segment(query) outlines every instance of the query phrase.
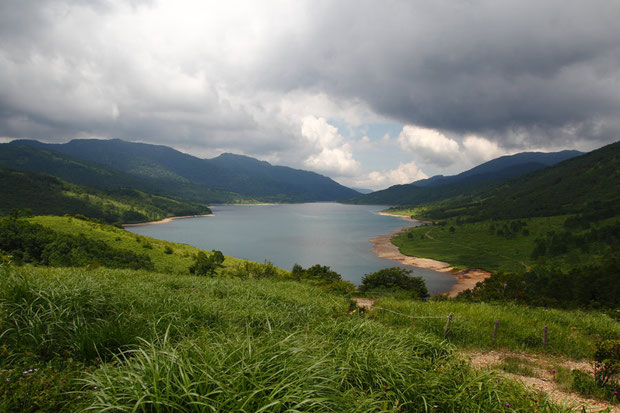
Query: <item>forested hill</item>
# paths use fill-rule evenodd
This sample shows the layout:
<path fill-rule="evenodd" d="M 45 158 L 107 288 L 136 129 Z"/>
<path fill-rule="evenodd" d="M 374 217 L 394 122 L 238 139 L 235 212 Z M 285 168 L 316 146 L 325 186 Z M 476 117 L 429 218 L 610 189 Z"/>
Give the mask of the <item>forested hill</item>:
<path fill-rule="evenodd" d="M 570 159 L 552 166 L 509 181 L 501 185 L 475 195 L 454 198 L 433 206 L 429 211 L 434 217 L 469 216 L 478 219 L 494 218 L 501 219 L 576 214 L 591 216 L 596 220 L 620 215 L 620 141 L 581 156 Z"/>
<path fill-rule="evenodd" d="M 76 184 L 108 190 L 123 188 L 135 189 L 162 196 L 178 198 L 185 201 L 202 204 L 209 203 L 244 202 L 253 201 L 253 198 L 223 191 L 214 190 L 190 183 L 186 183 L 164 178 L 149 178 L 134 175 L 96 163 L 76 158 L 63 153 L 47 149 L 33 141 L 27 141 L 33 144 L 21 144 L 14 141 L 16 143 L 0 144 L 0 167 L 14 170 L 29 171 L 52 175 L 66 181 Z"/>
<path fill-rule="evenodd" d="M 207 214 L 211 212 L 207 206 L 189 203 L 150 194 L 133 189 L 100 189 L 69 183 L 52 176 L 32 172 L 9 170 L 0 168 L 0 186 L 4 192 L 0 200 L 0 215 L 17 214 L 17 210 L 24 211 L 37 215 L 81 215 L 102 220 L 109 223 L 131 223 L 158 220 L 172 216 Z"/>
<path fill-rule="evenodd" d="M 496 178 L 508 178 L 517 176 L 553 165 L 563 161 L 583 154 L 583 152 L 572 150 L 563 150 L 565 151 L 547 153 L 541 152 L 525 152 L 512 155 L 504 156 L 491 160 L 459 174 L 452 176 L 444 176 L 440 175 L 425 179 L 416 181 L 411 185 L 423 187 L 438 186 L 461 182 L 470 182 L 481 181 Z"/>
<path fill-rule="evenodd" d="M 436 176 L 409 184 L 392 186 L 392 187 L 353 199 L 347 202 L 362 204 L 373 204 L 404 205 L 413 206 L 445 199 L 461 195 L 473 194 L 505 182 L 509 179 L 523 175 L 529 172 L 535 171 L 582 154 L 578 151 L 563 151 L 551 153 L 528 152 L 497 158 L 454 176 Z"/>
<path fill-rule="evenodd" d="M 171 185 L 188 185 L 214 191 L 221 191 L 240 194 L 245 197 L 268 201 L 296 202 L 311 201 L 330 201 L 346 199 L 359 195 L 359 193 L 341 185 L 329 178 L 312 172 L 277 166 L 245 156 L 225 154 L 213 159 L 201 159 L 175 150 L 165 146 L 128 142 L 116 139 L 110 140 L 83 139 L 71 141 L 65 144 L 46 144 L 35 141 L 15 141 L 8 145 L 28 146 L 45 149 L 64 154 L 83 161 L 94 162 L 107 168 L 127 174 L 135 178 L 154 180 Z M 203 199 L 202 202 L 218 202 L 218 200 Z"/>

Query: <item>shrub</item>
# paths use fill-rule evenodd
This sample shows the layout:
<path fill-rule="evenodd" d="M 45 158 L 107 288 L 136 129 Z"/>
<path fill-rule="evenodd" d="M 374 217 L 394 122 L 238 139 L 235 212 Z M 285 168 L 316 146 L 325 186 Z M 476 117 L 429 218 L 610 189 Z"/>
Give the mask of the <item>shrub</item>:
<path fill-rule="evenodd" d="M 425 299 L 429 297 L 428 290 L 422 277 L 415 277 L 409 276 L 413 271 L 395 267 L 380 270 L 364 276 L 360 290 L 363 292 L 380 289 L 399 290 L 405 290 L 411 292 L 414 298 Z"/>
<path fill-rule="evenodd" d="M 204 252 L 201 251 L 196 255 L 194 264 L 190 266 L 189 270 L 190 274 L 199 275 L 199 276 L 208 275 L 214 275 L 217 269 L 223 267 L 224 255 L 219 251 L 213 250 L 211 255 L 207 256 Z"/>
<path fill-rule="evenodd" d="M 301 266 L 299 264 L 295 264 L 291 272 L 296 279 L 305 279 L 322 283 L 329 283 L 339 281 L 341 280 L 341 275 L 332 270 L 331 270 L 329 266 L 324 266 L 317 264 L 307 269 L 305 269 Z"/>
<path fill-rule="evenodd" d="M 602 340 L 597 343 L 594 355 L 594 367 L 595 371 L 594 375 L 597 386 L 605 386 L 620 370 L 620 340 Z"/>
<path fill-rule="evenodd" d="M 277 276 L 277 270 L 270 261 L 265 261 L 265 263 L 259 263 L 247 261 L 245 263 L 239 264 L 228 269 L 226 273 L 231 276 L 241 278 L 250 278 L 254 279 L 261 278 L 271 278 Z"/>
<path fill-rule="evenodd" d="M 571 389 L 587 397 L 593 395 L 597 393 L 596 385 L 595 382 L 590 375 L 580 370 L 575 369 L 571 371 L 572 378 Z"/>

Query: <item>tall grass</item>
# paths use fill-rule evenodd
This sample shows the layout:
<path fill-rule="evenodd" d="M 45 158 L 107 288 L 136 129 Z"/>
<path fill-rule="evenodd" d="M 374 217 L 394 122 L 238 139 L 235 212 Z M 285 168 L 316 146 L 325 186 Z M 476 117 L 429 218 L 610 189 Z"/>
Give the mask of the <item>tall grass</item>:
<path fill-rule="evenodd" d="M 293 281 L 247 280 L 164 275 L 131 270 L 23 268 L 0 268 L 0 411 L 132 411 L 143 412 L 240 411 L 482 411 L 566 411 L 506 380 L 497 381 L 497 373 L 473 371 L 455 349 L 456 339 L 445 340 L 430 329 L 428 333 L 401 327 L 396 320 L 383 319 L 373 320 L 348 314 L 348 300 Z M 386 300 L 383 305 L 399 306 Z M 447 310 L 437 303 L 440 312 Z"/>
<path fill-rule="evenodd" d="M 450 345 L 423 334 L 403 333 L 357 317 L 341 322 L 329 320 L 311 328 L 286 335 L 273 332 L 255 336 L 208 333 L 201 337 L 172 345 L 165 338 L 119 356 L 118 362 L 92 374 L 87 382 L 87 388 L 98 388 L 91 409 L 95 411 L 182 412 L 225 411 L 258 412 L 311 411 L 346 412 L 397 411 L 456 411 L 469 412 L 514 411 L 563 411 L 540 396 L 528 393 L 524 388 L 497 379 L 497 374 L 473 372 L 455 352 Z"/>
<path fill-rule="evenodd" d="M 596 340 L 620 337 L 620 324 L 611 317 L 599 312 L 569 311 L 521 306 L 514 304 L 465 303 L 452 301 L 426 302 L 403 300 L 385 297 L 376 302 L 376 306 L 408 315 L 423 317 L 434 316 L 443 318 L 429 319 L 421 318 L 415 321 L 415 330 L 427 333 L 439 338 L 443 338 L 448 314 L 453 314 L 450 329 L 446 339 L 457 346 L 484 349 L 506 348 L 511 350 L 522 351 L 544 352 L 576 359 L 592 357 Z M 411 329 L 411 319 L 388 311 L 376 309 L 369 316 L 389 326 Z M 543 349 L 543 327 L 548 326 L 548 345 Z M 500 320 L 496 341 L 493 340 L 493 329 L 496 318 Z"/>

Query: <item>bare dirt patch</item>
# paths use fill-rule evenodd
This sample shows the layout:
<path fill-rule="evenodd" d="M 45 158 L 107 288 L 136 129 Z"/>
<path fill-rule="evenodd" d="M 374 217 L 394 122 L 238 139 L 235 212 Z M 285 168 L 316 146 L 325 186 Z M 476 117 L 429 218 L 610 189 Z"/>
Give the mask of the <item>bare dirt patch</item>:
<path fill-rule="evenodd" d="M 532 369 L 536 377 L 502 371 L 498 371 L 498 374 L 521 382 L 526 386 L 536 391 L 542 391 L 558 404 L 568 406 L 588 412 L 601 412 L 607 409 L 611 412 L 620 413 L 620 406 L 610 404 L 600 400 L 586 398 L 581 395 L 560 388 L 554 379 L 553 369 L 561 366 L 568 369 L 577 369 L 588 372 L 592 372 L 592 364 L 587 361 L 577 361 L 554 357 L 502 351 L 487 351 L 483 352 L 470 352 L 465 354 L 470 358 L 472 367 L 480 369 L 495 369 L 499 370 L 499 366 L 503 359 L 510 357 L 524 360 Z"/>

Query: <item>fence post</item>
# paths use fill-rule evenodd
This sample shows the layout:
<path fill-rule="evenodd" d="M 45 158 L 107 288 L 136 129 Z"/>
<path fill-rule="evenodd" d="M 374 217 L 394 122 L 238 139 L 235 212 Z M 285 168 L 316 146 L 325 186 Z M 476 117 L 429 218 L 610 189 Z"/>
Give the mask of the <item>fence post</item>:
<path fill-rule="evenodd" d="M 498 328 L 500 320 L 498 319 L 496 319 L 494 324 L 493 335 L 493 342 L 495 343 L 497 335 Z"/>
<path fill-rule="evenodd" d="M 543 349 L 546 350 L 547 342 L 548 342 L 547 338 L 548 328 L 547 326 L 544 326 L 543 331 Z"/>
<path fill-rule="evenodd" d="M 447 335 L 449 331 L 452 317 L 454 316 L 452 315 L 454 314 L 450 313 L 447 318 L 447 322 L 445 328 L 444 335 Z"/>
<path fill-rule="evenodd" d="M 411 316 L 411 327 L 413 330 L 415 326 L 414 324 L 415 320 L 415 316 Z"/>

